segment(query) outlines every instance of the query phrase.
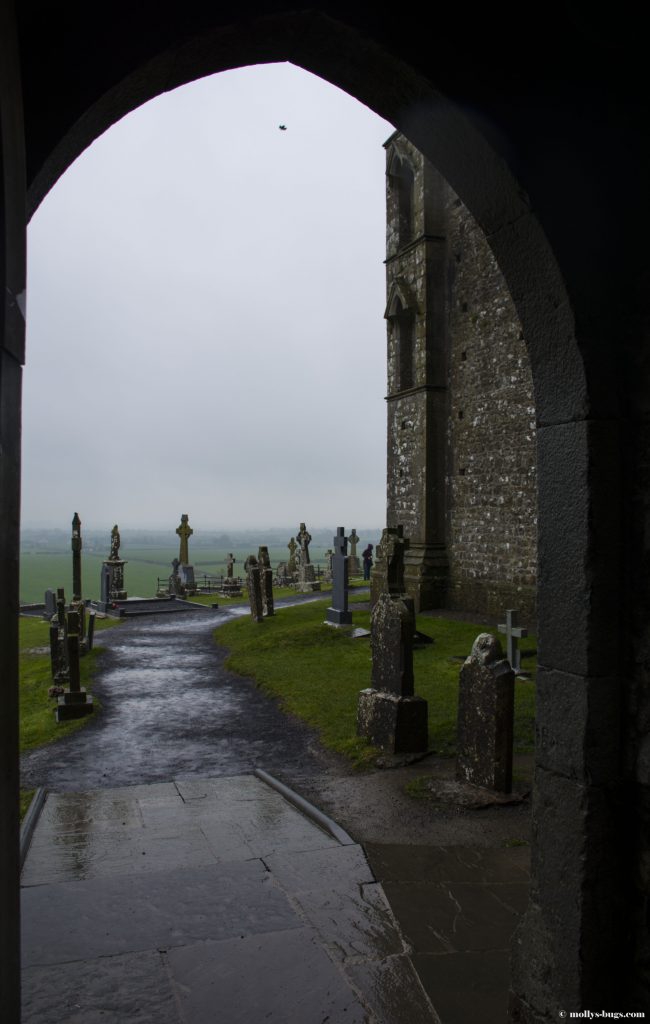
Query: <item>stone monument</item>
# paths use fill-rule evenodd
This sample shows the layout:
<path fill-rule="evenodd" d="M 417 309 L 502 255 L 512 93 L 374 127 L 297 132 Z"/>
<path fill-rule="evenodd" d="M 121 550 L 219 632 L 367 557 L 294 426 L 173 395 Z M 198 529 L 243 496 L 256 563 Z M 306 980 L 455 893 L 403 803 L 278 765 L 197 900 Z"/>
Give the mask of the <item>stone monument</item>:
<path fill-rule="evenodd" d="M 226 560 L 226 579 L 222 582 L 221 592 L 224 596 L 231 597 L 237 597 L 241 595 L 241 588 L 239 579 L 234 579 L 234 565 L 236 561 L 232 553 L 229 553 Z"/>
<path fill-rule="evenodd" d="M 179 536 L 180 540 L 178 561 L 179 563 L 178 574 L 181 582 L 186 591 L 194 592 L 196 588 L 194 572 L 194 567 L 189 561 L 189 539 L 193 534 L 193 530 L 189 525 L 188 514 L 181 514 L 181 523 L 175 532 Z"/>
<path fill-rule="evenodd" d="M 360 561 L 357 555 L 357 545 L 360 539 L 357 534 L 355 529 L 353 529 L 347 539 L 350 546 L 350 552 L 348 558 L 348 572 L 350 577 L 359 575 L 361 571 Z"/>
<path fill-rule="evenodd" d="M 333 574 L 333 560 L 334 552 L 332 549 L 328 549 L 325 553 L 325 567 L 323 575 L 323 581 L 328 583 L 332 582 Z"/>
<path fill-rule="evenodd" d="M 347 553 L 347 542 L 344 527 L 338 527 L 336 535 L 333 539 L 334 549 L 332 560 L 332 576 L 333 580 L 332 599 L 332 605 L 326 610 L 326 622 L 334 626 L 348 625 L 352 623 L 352 615 L 348 608 L 349 557 Z"/>
<path fill-rule="evenodd" d="M 506 624 L 498 624 L 498 632 L 506 635 L 506 657 L 516 675 L 521 672 L 521 653 L 518 646 L 518 641 L 528 636 L 528 630 L 518 624 L 518 611 L 511 609 L 506 609 Z"/>
<path fill-rule="evenodd" d="M 259 565 L 255 556 L 251 555 L 245 560 L 244 567 L 247 578 L 247 586 L 249 598 L 251 614 L 254 620 L 259 623 L 263 621 L 263 607 Z"/>
<path fill-rule="evenodd" d="M 292 577 L 297 573 L 296 553 L 297 545 L 294 537 L 291 537 L 287 546 L 290 552 L 288 561 L 286 564 L 286 574 L 288 577 Z"/>
<path fill-rule="evenodd" d="M 426 752 L 428 744 L 428 713 L 427 702 L 414 694 L 412 643 L 414 628 L 413 601 L 381 592 L 372 612 L 371 623 L 372 671 L 371 687 L 360 692 L 357 719 L 357 733 L 390 754 L 412 754 Z"/>
<path fill-rule="evenodd" d="M 72 532 L 71 541 L 73 568 L 73 602 L 77 602 L 81 601 L 82 595 L 81 557 L 82 542 L 81 533 L 81 521 L 79 515 L 75 512 L 72 522 Z"/>
<path fill-rule="evenodd" d="M 404 594 L 404 555 L 409 546 L 409 541 L 404 536 L 403 527 L 399 524 L 396 528 L 384 528 L 379 544 L 377 545 L 375 563 L 371 572 L 370 595 L 371 608 L 375 604 L 381 592 L 387 592 L 393 595 Z"/>
<path fill-rule="evenodd" d="M 480 787 L 510 794 L 512 787 L 513 728 L 514 708 L 514 672 L 509 662 L 504 658 L 498 638 L 488 633 L 483 633 L 476 638 L 470 655 L 463 664 L 460 675 L 456 774 L 458 779 Z"/>
<path fill-rule="evenodd" d="M 301 592 L 305 592 L 320 591 L 321 587 L 320 582 L 316 580 L 314 567 L 310 560 L 309 549 L 309 545 L 312 539 L 311 535 L 307 530 L 304 521 L 300 527 L 295 539 L 298 545 L 299 557 L 297 589 Z"/>
<path fill-rule="evenodd" d="M 262 599 L 263 613 L 268 616 L 272 616 L 274 612 L 273 583 L 273 573 L 270 562 L 268 550 L 268 546 L 260 546 L 258 550 L 258 561 L 260 572 L 260 582 Z"/>
<path fill-rule="evenodd" d="M 102 563 L 100 599 L 105 611 L 107 606 L 116 601 L 122 601 L 127 599 L 127 593 L 124 587 L 124 568 L 126 561 L 120 558 L 119 552 L 121 541 L 118 527 L 116 523 L 111 531 L 110 552 L 108 559 Z"/>
<path fill-rule="evenodd" d="M 53 677 L 58 693 L 58 699 L 55 715 L 57 722 L 83 717 L 93 712 L 92 698 L 80 684 L 81 623 L 79 610 L 70 610 L 61 622 L 61 614 L 58 621 L 50 626 L 50 645 L 52 656 Z M 68 681 L 68 688 L 59 688 L 64 681 Z M 58 602 L 65 608 L 64 598 Z"/>

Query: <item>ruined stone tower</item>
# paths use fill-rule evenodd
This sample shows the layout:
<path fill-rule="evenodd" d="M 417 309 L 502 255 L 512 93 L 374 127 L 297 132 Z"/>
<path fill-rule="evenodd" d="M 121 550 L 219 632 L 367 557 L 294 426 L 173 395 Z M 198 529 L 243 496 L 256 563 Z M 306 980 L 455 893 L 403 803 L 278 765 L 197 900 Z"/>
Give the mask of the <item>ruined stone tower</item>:
<path fill-rule="evenodd" d="M 463 204 L 432 165 L 397 131 L 387 140 L 387 267 L 388 417 L 387 526 L 402 525 L 411 543 L 405 561 L 405 585 L 417 608 L 446 607 L 495 615 L 512 606 L 531 617 L 535 612 L 536 552 L 536 471 L 532 380 L 521 327 L 508 290 L 484 235 Z"/>

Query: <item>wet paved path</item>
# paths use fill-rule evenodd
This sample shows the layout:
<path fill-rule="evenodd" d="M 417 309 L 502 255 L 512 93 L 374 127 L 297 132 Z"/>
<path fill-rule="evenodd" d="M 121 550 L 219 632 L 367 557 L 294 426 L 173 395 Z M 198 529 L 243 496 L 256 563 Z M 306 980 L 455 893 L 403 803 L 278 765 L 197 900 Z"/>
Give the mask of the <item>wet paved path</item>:
<path fill-rule="evenodd" d="M 38 822 L 22 876 L 23 1024 L 262 1024 L 436 1024 L 437 1018 L 419 981 L 380 884 L 375 881 L 361 847 L 347 837 L 341 843 L 309 820 L 260 780 L 249 775 L 236 778 L 197 779 L 83 793 L 50 794 Z"/>
<path fill-rule="evenodd" d="M 312 730 L 287 715 L 250 680 L 232 674 L 223 667 L 228 653 L 214 642 L 213 631 L 220 621 L 249 613 L 246 606 L 233 606 L 225 610 L 203 610 L 176 616 L 165 615 L 129 620 L 96 636 L 97 644 L 107 648 L 101 655 L 93 691 L 102 703 L 102 711 L 79 732 L 48 746 L 26 753 L 21 760 L 21 787 L 43 786 L 60 792 L 161 781 L 192 776 L 237 775 L 261 767 L 273 774 L 311 776 L 322 772 L 332 760 L 320 747 Z"/>

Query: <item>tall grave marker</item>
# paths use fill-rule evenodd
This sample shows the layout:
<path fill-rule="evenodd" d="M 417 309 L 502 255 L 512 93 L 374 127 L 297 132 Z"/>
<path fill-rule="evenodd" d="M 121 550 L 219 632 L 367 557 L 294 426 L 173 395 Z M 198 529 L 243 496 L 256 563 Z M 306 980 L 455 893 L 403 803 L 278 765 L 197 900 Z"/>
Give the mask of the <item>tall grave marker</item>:
<path fill-rule="evenodd" d="M 352 615 L 348 608 L 349 557 L 347 553 L 347 542 L 344 527 L 338 527 L 336 535 L 333 539 L 334 551 L 332 558 L 332 605 L 326 611 L 326 622 L 336 626 L 352 624 Z"/>
<path fill-rule="evenodd" d="M 244 564 L 244 568 L 247 575 L 247 585 L 251 614 L 254 620 L 260 624 L 263 620 L 263 607 L 260 574 L 260 568 L 257 560 L 255 556 L 249 555 Z"/>
<path fill-rule="evenodd" d="M 404 552 L 408 546 L 401 527 L 383 531 L 382 540 L 388 590 L 379 593 L 372 612 L 371 623 L 372 670 L 371 687 L 360 692 L 358 706 L 357 733 L 391 754 L 419 753 L 426 751 L 428 744 L 428 708 L 426 700 L 414 694 L 412 645 L 415 628 L 414 606 L 412 600 L 403 597 Z"/>
<path fill-rule="evenodd" d="M 360 539 L 357 534 L 354 527 L 347 539 L 350 545 L 350 552 L 348 558 L 348 568 L 349 576 L 355 576 L 359 575 L 361 571 L 360 562 L 357 553 L 357 545 Z"/>
<path fill-rule="evenodd" d="M 104 612 L 113 602 L 127 600 L 127 593 L 124 587 L 124 568 L 126 561 L 120 558 L 119 550 L 121 542 L 118 526 L 116 523 L 111 531 L 110 552 L 108 559 L 103 562 L 101 577 L 101 602 Z"/>
<path fill-rule="evenodd" d="M 194 591 L 196 584 L 195 585 L 194 567 L 190 564 L 189 557 L 189 539 L 193 534 L 193 530 L 189 525 L 189 518 L 187 514 L 182 514 L 180 526 L 175 531 L 180 540 L 178 561 L 179 561 L 178 573 L 182 586 L 190 591 Z"/>
<path fill-rule="evenodd" d="M 81 552 L 82 547 L 81 528 L 81 521 L 77 512 L 75 511 L 72 522 L 72 531 L 71 542 L 73 565 L 73 602 L 81 601 L 82 595 Z"/>
<path fill-rule="evenodd" d="M 301 592 L 320 591 L 321 587 L 320 582 L 316 580 L 314 565 L 310 561 L 309 546 L 312 538 L 311 534 L 307 531 L 305 523 L 302 522 L 295 539 L 297 543 L 299 551 L 298 580 L 297 588 Z"/>
<path fill-rule="evenodd" d="M 264 545 L 259 547 L 258 552 L 258 561 L 260 572 L 260 583 L 263 609 L 263 613 L 268 616 L 274 615 L 273 580 L 273 573 L 270 562 L 268 546 Z"/>

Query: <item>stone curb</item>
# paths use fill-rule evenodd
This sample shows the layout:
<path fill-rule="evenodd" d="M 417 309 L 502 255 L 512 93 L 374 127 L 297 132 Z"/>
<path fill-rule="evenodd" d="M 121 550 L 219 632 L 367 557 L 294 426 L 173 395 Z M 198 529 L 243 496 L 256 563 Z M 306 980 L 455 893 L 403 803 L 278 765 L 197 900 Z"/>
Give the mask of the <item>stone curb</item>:
<path fill-rule="evenodd" d="M 317 808 L 291 789 L 262 769 L 256 768 L 254 772 L 255 776 L 277 791 L 289 802 L 328 833 L 342 845 L 359 845 L 339 825 Z"/>
<path fill-rule="evenodd" d="M 43 787 L 38 787 L 30 804 L 26 814 L 21 824 L 19 845 L 20 855 L 20 868 L 22 869 L 31 841 L 33 834 L 48 793 L 47 789 Z"/>

